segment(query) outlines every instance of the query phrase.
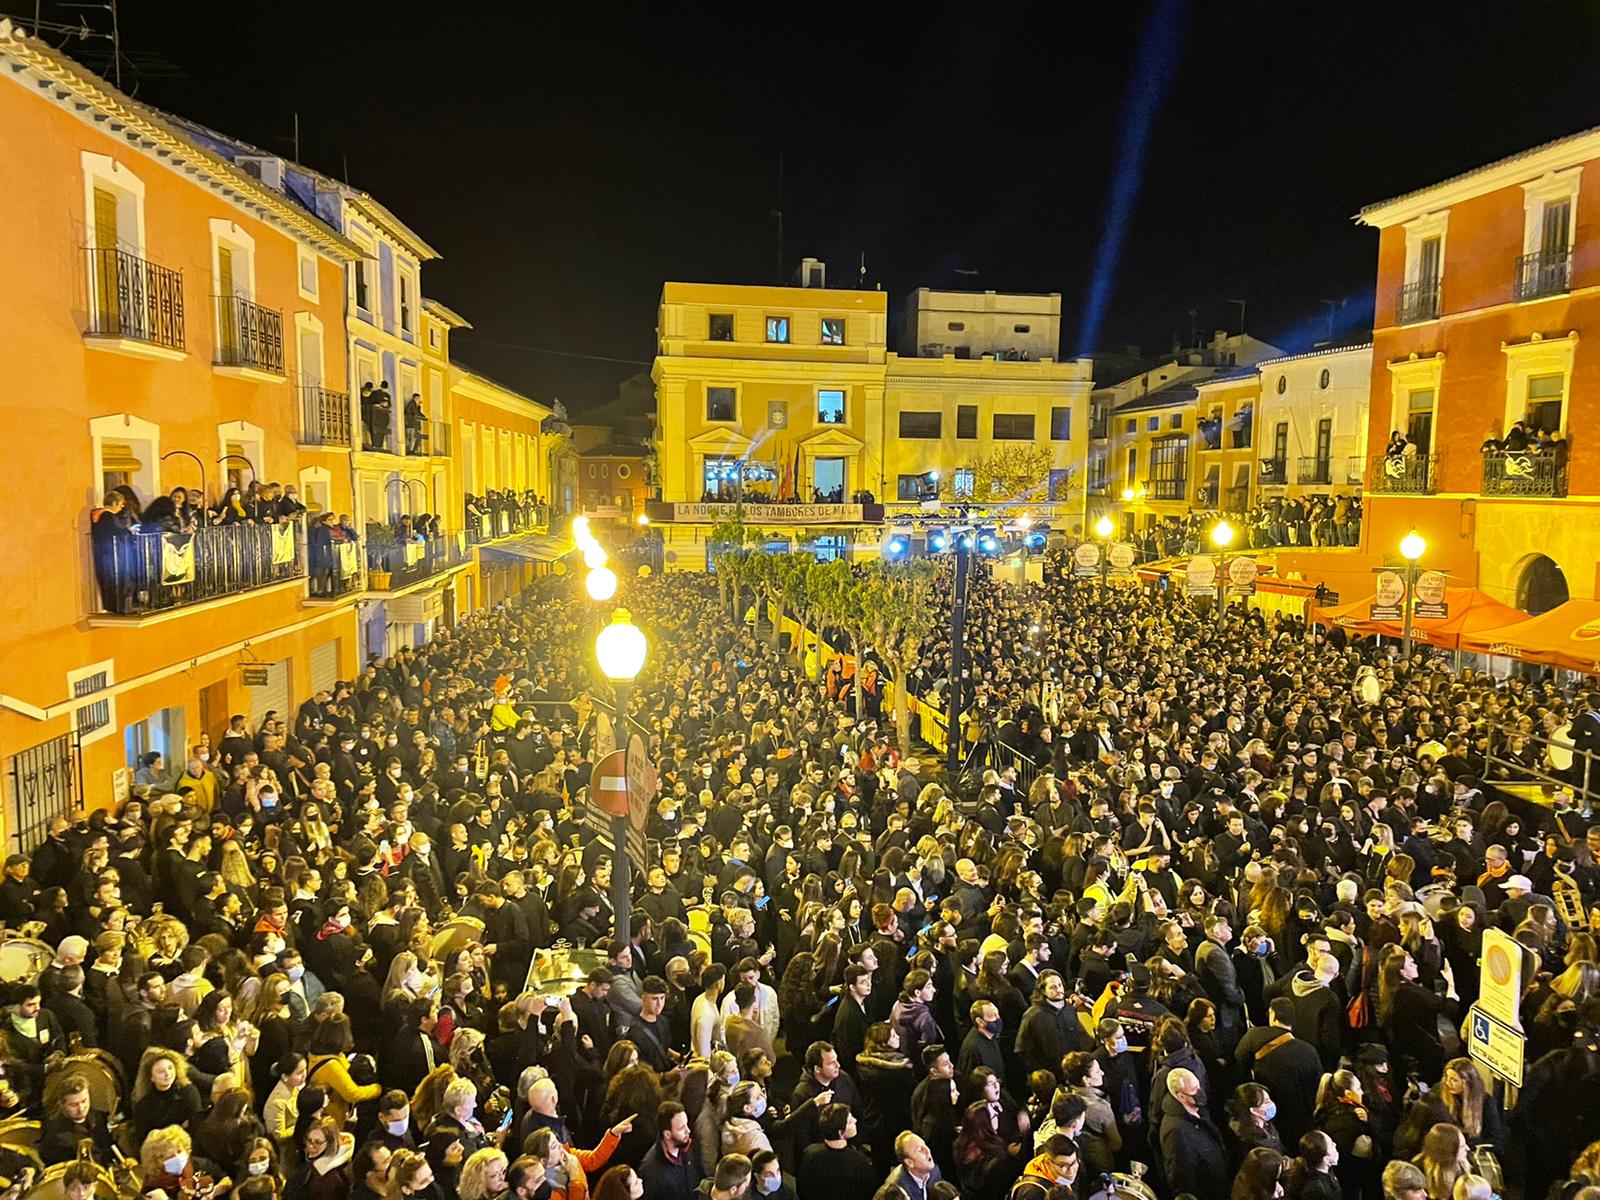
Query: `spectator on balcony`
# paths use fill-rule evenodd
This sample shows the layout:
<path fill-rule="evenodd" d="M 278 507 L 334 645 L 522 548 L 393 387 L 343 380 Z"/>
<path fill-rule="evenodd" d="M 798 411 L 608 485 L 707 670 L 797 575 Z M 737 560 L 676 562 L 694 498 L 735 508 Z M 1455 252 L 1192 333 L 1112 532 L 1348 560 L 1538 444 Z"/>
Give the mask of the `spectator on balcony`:
<path fill-rule="evenodd" d="M 383 381 L 379 386 L 375 387 L 369 383 L 363 384 L 361 395 L 361 408 L 366 437 L 366 448 L 370 450 L 382 450 L 387 448 L 392 407 L 387 381 Z"/>
<path fill-rule="evenodd" d="M 322 513 L 312 519 L 308 533 L 308 552 L 312 594 L 328 595 L 335 592 L 336 568 L 332 513 Z"/>
<path fill-rule="evenodd" d="M 1480 453 L 1486 457 L 1499 454 L 1504 450 L 1504 443 L 1498 436 L 1493 427 L 1490 427 L 1483 442 L 1480 447 Z"/>
<path fill-rule="evenodd" d="M 278 502 L 278 515 L 281 520 L 294 520 L 307 511 L 306 505 L 301 502 L 298 496 L 296 486 L 291 484 L 284 487 Z"/>
<path fill-rule="evenodd" d="M 1504 440 L 1503 447 L 1505 453 L 1526 453 L 1529 449 L 1529 442 L 1527 430 L 1522 422 L 1518 421 L 1513 423 Z"/>
<path fill-rule="evenodd" d="M 1385 450 L 1385 458 L 1399 458 L 1407 454 L 1410 444 L 1406 437 L 1397 430 L 1393 430 Z"/>
<path fill-rule="evenodd" d="M 408 455 L 419 455 L 423 453 L 424 429 L 424 412 L 420 398 L 420 393 L 415 392 L 405 401 L 404 412 L 406 439 L 406 451 Z"/>
<path fill-rule="evenodd" d="M 279 485 L 275 483 L 265 483 L 253 482 L 244 504 L 253 522 L 257 524 L 276 524 L 278 520 Z"/>
<path fill-rule="evenodd" d="M 183 487 L 175 487 L 168 496 L 173 506 L 173 510 L 179 525 L 179 532 L 192 533 L 199 527 L 204 510 L 198 495 Z"/>
<path fill-rule="evenodd" d="M 156 497 L 146 509 L 140 522 L 141 531 L 146 532 L 173 533 L 181 533 L 185 531 L 185 524 L 175 494 L 170 494 Z"/>
<path fill-rule="evenodd" d="M 103 607 L 109 612 L 120 611 L 119 594 L 132 595 L 132 590 L 118 585 L 125 583 L 123 576 L 133 562 L 129 547 L 133 522 L 128 510 L 126 497 L 119 491 L 113 490 L 106 495 L 105 504 L 91 512 L 91 544 L 96 576 L 101 593 Z"/>
<path fill-rule="evenodd" d="M 232 525 L 253 523 L 253 517 L 248 509 L 241 489 L 236 486 L 230 486 L 212 511 L 213 525 Z"/>

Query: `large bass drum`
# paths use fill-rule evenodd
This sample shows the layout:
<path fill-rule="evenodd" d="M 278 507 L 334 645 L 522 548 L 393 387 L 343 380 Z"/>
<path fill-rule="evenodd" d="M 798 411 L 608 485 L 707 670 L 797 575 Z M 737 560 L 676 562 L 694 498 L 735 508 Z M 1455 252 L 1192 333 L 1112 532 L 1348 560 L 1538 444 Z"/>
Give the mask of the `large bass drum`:
<path fill-rule="evenodd" d="M 430 948 L 434 961 L 442 963 L 450 953 L 473 942 L 481 942 L 485 929 L 484 922 L 474 917 L 462 916 L 453 919 L 437 927 L 432 936 Z"/>
<path fill-rule="evenodd" d="M 0 940 L 0 982 L 12 983 L 24 980 L 33 981 L 54 959 L 55 951 L 45 943 L 33 938 L 11 936 Z"/>
<path fill-rule="evenodd" d="M 25 1200 L 66 1200 L 63 1178 L 72 1162 L 60 1162 L 46 1168 L 30 1190 L 26 1193 Z M 116 1179 L 111 1171 L 97 1164 L 90 1163 L 97 1174 L 92 1195 L 93 1200 L 118 1200 L 120 1193 Z M 136 1177 L 132 1180 L 133 1189 L 136 1193 L 138 1181 Z"/>
<path fill-rule="evenodd" d="M 63 1080 L 74 1075 L 83 1077 L 88 1084 L 92 1107 L 114 1118 L 125 1113 L 128 1097 L 126 1081 L 121 1063 L 108 1051 L 96 1048 L 82 1050 L 53 1062 L 48 1069 L 44 1090 L 46 1097 L 52 1097 Z"/>

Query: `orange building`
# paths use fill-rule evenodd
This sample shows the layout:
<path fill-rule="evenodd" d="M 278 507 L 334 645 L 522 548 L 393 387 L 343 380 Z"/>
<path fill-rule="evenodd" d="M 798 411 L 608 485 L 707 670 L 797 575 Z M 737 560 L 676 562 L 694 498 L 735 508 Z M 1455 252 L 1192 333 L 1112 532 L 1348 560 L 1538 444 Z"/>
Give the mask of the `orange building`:
<path fill-rule="evenodd" d="M 1414 527 L 1429 545 L 1421 565 L 1449 572 L 1454 583 L 1476 586 L 1500 600 L 1537 613 L 1570 597 L 1596 596 L 1596 547 L 1600 545 L 1600 445 L 1584 414 L 1600 414 L 1600 347 L 1587 321 L 1600 322 L 1600 243 L 1595 215 L 1600 206 L 1600 130 L 1594 128 L 1361 210 L 1358 220 L 1380 231 L 1362 562 L 1350 562 L 1334 585 L 1348 596 L 1369 583 L 1371 566 L 1396 559 L 1399 540 Z M 1409 443 L 1401 453 L 1385 453 L 1396 434 Z"/>
<path fill-rule="evenodd" d="M 232 525 L 189 534 L 131 533 L 111 552 L 91 553 L 91 517 L 110 488 L 126 488 L 143 508 L 181 486 L 214 503 L 226 487 L 273 482 L 293 486 L 312 511 L 352 512 L 350 477 L 322 448 L 300 445 L 305 396 L 292 379 L 329 380 L 328 403 L 337 410 L 346 372 L 343 270 L 357 251 L 345 239 L 187 137 L 158 113 L 119 93 L 63 56 L 0 21 L 0 151 L 18 174 L 0 193 L 0 223 L 8 230 L 7 285 L 0 292 L 0 340 L 7 348 L 7 387 L 0 402 L 12 475 L 6 505 L 11 541 L 0 607 L 0 754 L 5 758 L 3 834 L 31 847 L 47 817 L 81 801 L 104 806 L 128 784 L 127 767 L 141 751 L 161 749 L 177 771 L 203 732 L 217 738 L 233 712 L 259 719 L 356 670 L 355 581 L 328 574 L 313 588 L 305 517 L 283 527 Z"/>

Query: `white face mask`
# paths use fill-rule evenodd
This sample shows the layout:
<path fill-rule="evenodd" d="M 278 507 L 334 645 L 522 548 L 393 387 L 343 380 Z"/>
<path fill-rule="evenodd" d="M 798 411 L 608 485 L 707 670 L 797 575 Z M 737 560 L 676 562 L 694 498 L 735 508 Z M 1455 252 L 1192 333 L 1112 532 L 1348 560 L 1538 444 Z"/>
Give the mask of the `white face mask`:
<path fill-rule="evenodd" d="M 187 1152 L 181 1151 L 164 1160 L 163 1167 L 171 1175 L 180 1175 L 188 1164 L 189 1156 Z"/>
<path fill-rule="evenodd" d="M 252 1161 L 247 1164 L 248 1173 L 252 1176 L 260 1176 L 266 1174 L 270 1166 L 270 1160 L 262 1160 L 260 1161 Z"/>

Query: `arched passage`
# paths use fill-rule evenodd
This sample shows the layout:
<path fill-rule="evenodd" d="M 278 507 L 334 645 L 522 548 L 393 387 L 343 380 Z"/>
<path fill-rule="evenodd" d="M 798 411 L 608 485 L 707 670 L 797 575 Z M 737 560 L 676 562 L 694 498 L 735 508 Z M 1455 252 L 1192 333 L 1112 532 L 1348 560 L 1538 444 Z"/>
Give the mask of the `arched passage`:
<path fill-rule="evenodd" d="M 1539 553 L 1526 560 L 1518 579 L 1516 601 L 1517 606 L 1531 615 L 1537 615 L 1548 611 L 1567 601 L 1569 595 L 1567 582 L 1561 567 L 1550 557 Z"/>

